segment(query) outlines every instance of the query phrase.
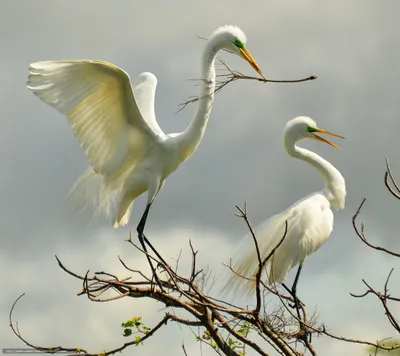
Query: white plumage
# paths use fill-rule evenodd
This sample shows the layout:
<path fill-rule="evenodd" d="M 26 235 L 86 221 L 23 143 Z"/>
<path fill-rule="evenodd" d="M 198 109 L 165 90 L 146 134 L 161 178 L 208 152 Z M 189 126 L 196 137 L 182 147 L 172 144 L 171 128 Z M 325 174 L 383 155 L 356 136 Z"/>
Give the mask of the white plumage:
<path fill-rule="evenodd" d="M 247 60 L 256 71 L 261 74 L 259 67 L 245 46 L 246 38 L 243 32 L 235 26 L 224 26 L 215 31 L 206 45 L 202 59 L 201 73 L 202 83 L 198 108 L 192 121 L 185 131 L 177 134 L 165 134 L 158 125 L 154 110 L 154 103 L 157 80 L 152 73 L 141 73 L 131 85 L 128 74 L 113 64 L 104 61 L 84 60 L 45 61 L 31 64 L 27 87 L 40 99 L 66 116 L 89 161 L 91 167 L 80 177 L 69 194 L 81 199 L 83 208 L 90 202 L 94 203 L 99 210 L 108 212 L 115 201 L 118 207 L 113 223 L 115 228 L 126 225 L 130 217 L 134 200 L 144 192 L 148 192 L 148 207 L 164 184 L 166 178 L 194 153 L 202 138 L 209 118 L 214 97 L 215 83 L 215 70 L 214 63 L 217 51 L 225 49 Z M 142 231 L 148 212 L 148 208 L 144 213 Z"/>
<path fill-rule="evenodd" d="M 321 137 L 316 135 L 317 132 L 339 137 L 340 136 L 318 128 L 313 120 L 307 117 L 297 117 L 287 123 L 284 133 L 284 146 L 289 155 L 308 162 L 320 172 L 325 181 L 325 188 L 320 192 L 312 193 L 294 204 L 283 212 L 272 217 L 255 228 L 255 233 L 262 261 L 268 257 L 284 236 L 286 220 L 289 226 L 284 241 L 277 249 L 267 265 L 269 267 L 268 284 L 276 283 L 280 284 L 285 281 L 290 270 L 298 264 L 303 264 L 307 257 L 319 249 L 329 237 L 333 228 L 333 216 L 332 207 L 338 210 L 344 209 L 346 192 L 344 179 L 338 170 L 331 164 L 316 154 L 308 150 L 299 147 L 295 144 L 302 139 L 309 138 L 324 142 L 336 147 L 336 145 Z M 237 255 L 233 260 L 232 267 L 240 275 L 253 280 L 247 281 L 233 273 L 224 288 L 225 293 L 231 290 L 245 294 L 253 292 L 255 287 L 255 275 L 258 269 L 258 258 L 252 237 L 248 234 L 244 239 Z"/>

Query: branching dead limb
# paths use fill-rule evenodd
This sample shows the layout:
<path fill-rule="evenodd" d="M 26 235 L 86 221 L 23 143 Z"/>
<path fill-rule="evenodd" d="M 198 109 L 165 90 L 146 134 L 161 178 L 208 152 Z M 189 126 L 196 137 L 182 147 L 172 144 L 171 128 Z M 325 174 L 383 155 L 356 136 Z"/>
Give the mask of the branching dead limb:
<path fill-rule="evenodd" d="M 239 213 L 235 215 L 244 219 L 251 234 L 255 247 L 257 255 L 258 261 L 258 268 L 257 272 L 255 276 L 256 290 L 256 307 L 253 312 L 258 315 L 260 311 L 261 307 L 262 300 L 261 295 L 261 280 L 262 272 L 264 267 L 272 257 L 276 251 L 281 245 L 285 239 L 287 234 L 288 224 L 287 220 L 285 223 L 285 229 L 282 237 L 278 244 L 274 248 L 267 257 L 263 259 L 261 256 L 257 239 L 254 231 L 248 217 L 247 212 L 247 204 L 245 201 L 244 210 L 237 205 L 234 206 L 238 209 Z M 233 271 L 231 267 L 229 268 Z"/>
<path fill-rule="evenodd" d="M 219 92 L 227 85 L 235 81 L 240 80 L 251 80 L 266 83 L 278 83 L 282 84 L 289 83 L 299 83 L 314 80 L 318 77 L 315 75 L 299 79 L 287 80 L 271 79 L 244 75 L 243 73 L 236 71 L 232 70 L 223 60 L 220 60 L 221 64 L 223 65 L 227 72 L 228 73 L 217 75 L 217 80 L 216 87 L 213 94 L 217 94 Z M 192 104 L 206 97 L 195 96 L 179 105 L 180 109 L 176 112 L 178 113 L 184 109 L 188 104 Z M 197 80 L 201 81 L 204 79 L 199 79 Z"/>
<path fill-rule="evenodd" d="M 120 276 L 106 271 L 78 274 L 65 266 L 56 255 L 56 259 L 60 268 L 68 274 L 82 283 L 82 289 L 76 294 L 85 295 L 91 302 L 107 302 L 125 298 L 147 298 L 163 304 L 167 310 L 164 315 L 152 329 L 148 329 L 141 337 L 137 337 L 115 349 L 104 352 L 99 356 L 108 356 L 141 343 L 150 338 L 170 321 L 189 328 L 196 327 L 204 331 L 204 337 L 198 340 L 210 346 L 220 355 L 238 356 L 249 348 L 258 355 L 267 356 L 272 354 L 266 352 L 264 344 L 270 344 L 277 354 L 287 356 L 318 355 L 312 343 L 311 335 L 323 335 L 341 341 L 366 345 L 385 350 L 400 349 L 400 345 L 386 345 L 381 342 L 373 342 L 336 335 L 326 330 L 325 326 L 318 326 L 314 315 L 309 316 L 304 304 L 300 302 L 301 315 L 295 315 L 290 304 L 294 302 L 293 296 L 285 294 L 276 284 L 268 285 L 262 281 L 262 272 L 269 260 L 285 239 L 288 227 L 286 222 L 284 235 L 271 253 L 265 258 L 261 255 L 256 236 L 247 214 L 247 204 L 243 209 L 237 206 L 239 216 L 244 219 L 252 236 L 257 255 L 255 263 L 258 267 L 254 277 L 256 284 L 256 305 L 252 307 L 241 307 L 216 298 L 205 292 L 202 282 L 205 278 L 206 272 L 197 267 L 197 252 L 189 240 L 190 253 L 192 258 L 190 271 L 187 276 L 178 273 L 179 255 L 174 269 L 150 255 L 160 271 L 161 290 L 144 272 L 131 267 L 118 256 L 120 263 L 131 276 Z M 372 295 L 379 299 L 388 320 L 395 330 L 400 332 L 400 324 L 390 308 L 389 302 L 399 302 L 400 298 L 389 295 L 389 283 L 393 270 L 391 270 L 383 286 L 383 292 L 379 292 L 364 280 L 363 282 L 367 289 L 363 294 L 352 296 L 360 298 Z M 46 353 L 55 353 L 61 351 L 69 352 L 75 355 L 82 354 L 89 356 L 99 355 L 77 347 L 45 347 L 34 345 L 23 337 L 18 329 L 18 323 L 13 323 L 12 316 L 16 305 L 23 295 L 21 295 L 12 306 L 9 317 L 10 326 L 15 335 L 28 346 Z M 392 251 L 371 244 L 365 237 L 363 224 L 358 229 L 356 220 L 365 201 L 364 199 L 353 218 L 353 225 L 357 234 L 366 245 L 374 249 L 386 252 L 396 257 L 400 256 Z M 271 302 L 273 296 L 277 298 L 279 308 L 269 312 L 266 306 Z M 129 238 L 127 241 L 145 257 L 144 252 Z M 261 341 L 252 339 L 252 332 L 261 336 Z M 388 179 L 392 179 L 392 175 L 388 166 Z M 246 276 L 241 276 L 231 267 L 227 267 L 246 280 Z M 115 294 L 105 297 L 104 292 L 111 292 Z M 183 353 L 187 355 L 186 349 L 182 345 Z M 242 332 L 245 325 L 248 331 Z M 397 186 L 393 178 L 392 183 Z"/>
<path fill-rule="evenodd" d="M 386 167 L 387 169 L 385 173 L 384 181 L 385 185 L 391 194 L 398 199 L 400 199 L 400 188 L 397 183 L 391 171 L 388 159 L 386 159 Z M 393 187 L 391 186 L 392 184 L 393 186 Z M 390 178 L 390 183 L 389 181 Z"/>
<path fill-rule="evenodd" d="M 380 301 L 385 311 L 385 314 L 388 319 L 390 323 L 397 332 L 400 332 L 400 327 L 399 323 L 393 314 L 388 305 L 388 301 L 396 301 L 396 302 L 400 301 L 400 298 L 395 298 L 390 296 L 388 286 L 389 281 L 394 269 L 392 268 L 388 275 L 384 285 L 384 289 L 383 294 L 372 287 L 363 279 L 361 280 L 367 288 L 366 293 L 358 294 L 350 293 L 352 297 L 359 298 L 363 298 L 369 294 L 375 295 Z M 400 347 L 400 343 L 397 347 Z"/>
<path fill-rule="evenodd" d="M 352 219 L 352 221 L 353 227 L 357 235 L 361 240 L 363 242 L 368 246 L 373 249 L 380 251 L 382 251 L 388 254 L 396 257 L 400 257 L 400 254 L 392 251 L 386 248 L 374 245 L 368 241 L 368 240 L 365 235 L 364 228 L 364 223 L 362 222 L 360 223 L 360 227 L 357 226 L 357 219 L 364 204 L 366 200 L 366 198 L 364 198 L 361 203 Z"/>

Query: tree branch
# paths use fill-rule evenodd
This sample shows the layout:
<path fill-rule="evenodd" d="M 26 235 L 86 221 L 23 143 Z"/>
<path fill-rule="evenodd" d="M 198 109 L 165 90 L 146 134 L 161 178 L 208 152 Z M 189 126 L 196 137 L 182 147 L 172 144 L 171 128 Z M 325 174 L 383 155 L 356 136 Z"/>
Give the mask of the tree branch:
<path fill-rule="evenodd" d="M 245 75 L 240 72 L 232 70 L 223 60 L 220 60 L 221 63 L 229 73 L 225 74 L 217 75 L 217 78 L 223 78 L 222 80 L 218 80 L 215 89 L 212 94 L 216 94 L 222 90 L 225 86 L 235 81 L 240 80 L 251 80 L 266 83 L 278 83 L 282 84 L 289 83 L 299 83 L 314 80 L 318 77 L 315 75 L 299 79 L 287 80 L 274 79 L 270 79 L 259 77 L 249 76 Z M 188 105 L 196 102 L 205 98 L 206 97 L 202 97 L 196 96 L 179 105 L 180 109 L 175 113 L 178 113 L 184 109 Z M 201 81 L 205 79 L 197 79 Z"/>
<path fill-rule="evenodd" d="M 352 221 L 353 227 L 357 235 L 361 240 L 363 242 L 368 246 L 376 250 L 385 252 L 386 253 L 396 257 L 400 257 L 400 254 L 387 249 L 383 247 L 377 246 L 370 243 L 367 239 L 364 233 L 364 225 L 362 221 L 361 224 L 361 228 L 358 228 L 357 223 L 357 218 L 360 213 L 361 209 L 363 206 L 366 200 L 366 198 L 364 198 L 361 203 L 352 219 Z"/>

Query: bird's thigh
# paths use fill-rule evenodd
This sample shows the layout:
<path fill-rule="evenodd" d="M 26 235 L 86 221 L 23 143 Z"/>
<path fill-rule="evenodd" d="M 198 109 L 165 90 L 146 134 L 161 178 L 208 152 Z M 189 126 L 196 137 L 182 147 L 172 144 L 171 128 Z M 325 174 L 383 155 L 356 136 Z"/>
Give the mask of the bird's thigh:
<path fill-rule="evenodd" d="M 148 180 L 146 174 L 140 173 L 141 174 L 136 174 L 130 177 L 128 181 L 126 182 L 124 191 L 131 196 L 133 200 L 148 189 Z"/>

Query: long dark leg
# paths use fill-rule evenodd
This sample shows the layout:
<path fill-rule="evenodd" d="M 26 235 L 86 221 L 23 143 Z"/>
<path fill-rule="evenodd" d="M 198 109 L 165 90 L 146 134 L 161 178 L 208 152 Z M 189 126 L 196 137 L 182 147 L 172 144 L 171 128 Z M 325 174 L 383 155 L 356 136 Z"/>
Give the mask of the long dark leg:
<path fill-rule="evenodd" d="M 297 286 L 300 274 L 302 269 L 303 264 L 302 261 L 299 265 L 295 278 L 292 288 L 293 295 L 294 294 L 296 294 L 297 290 Z"/>
<path fill-rule="evenodd" d="M 301 320 L 300 312 L 299 307 L 299 301 L 297 297 L 297 285 L 302 268 L 303 264 L 302 263 L 302 261 L 299 265 L 295 278 L 292 288 L 292 294 L 294 299 L 296 310 L 299 320 Z"/>
<path fill-rule="evenodd" d="M 301 322 L 301 320 L 299 304 L 303 304 L 304 305 L 297 297 L 297 286 L 300 274 L 303 266 L 303 262 L 302 261 L 299 265 L 292 288 L 293 297 L 295 302 L 296 311 L 300 322 L 300 329 L 303 329 L 305 333 L 304 334 L 303 339 L 306 344 L 307 344 L 307 339 L 309 334 L 309 342 L 311 343 L 312 332 L 311 334 L 307 330 L 302 328 L 306 325 L 305 324 Z"/>
<path fill-rule="evenodd" d="M 141 243 L 146 252 L 148 252 L 147 251 L 144 246 L 144 242 L 148 243 L 147 244 L 156 255 L 159 259 L 161 261 L 167 266 L 169 266 L 168 265 L 146 237 L 143 232 L 151 205 L 151 203 L 147 205 L 143 215 L 137 227 L 138 236 Z"/>
<path fill-rule="evenodd" d="M 146 257 L 152 270 L 153 276 L 156 280 L 157 284 L 159 284 L 159 285 L 162 290 L 161 284 L 159 280 L 154 267 L 148 254 L 147 248 L 145 242 L 145 238 L 143 234 L 143 231 L 144 227 L 150 207 L 150 205 L 149 204 L 146 208 L 137 228 L 138 236 L 139 241 L 142 247 L 146 254 Z"/>
<path fill-rule="evenodd" d="M 293 293 L 291 289 L 284 283 L 281 284 L 288 293 L 293 297 Z M 301 304 L 302 306 L 306 306 L 305 305 L 301 300 L 297 298 L 297 299 L 300 305 Z M 294 308 L 294 305 L 289 305 L 293 308 Z"/>

